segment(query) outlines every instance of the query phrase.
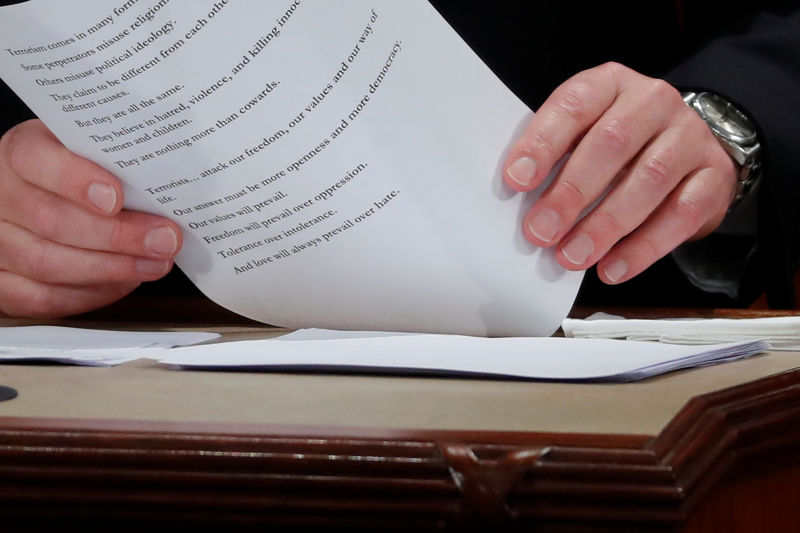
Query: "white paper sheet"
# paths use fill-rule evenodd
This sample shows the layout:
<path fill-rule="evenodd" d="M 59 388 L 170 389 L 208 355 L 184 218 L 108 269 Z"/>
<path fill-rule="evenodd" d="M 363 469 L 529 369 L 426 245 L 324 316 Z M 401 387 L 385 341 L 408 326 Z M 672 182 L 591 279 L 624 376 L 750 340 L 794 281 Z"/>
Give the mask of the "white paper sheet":
<path fill-rule="evenodd" d="M 562 323 L 562 328 L 566 337 L 591 338 L 603 338 L 657 341 L 676 344 L 710 344 L 730 342 L 739 342 L 758 339 L 768 340 L 773 350 L 800 351 L 800 316 L 729 319 L 720 318 L 708 319 L 686 318 L 642 319 L 627 319 L 621 316 L 598 314 L 591 316 L 584 320 L 567 318 Z"/>
<path fill-rule="evenodd" d="M 89 329 L 53 326 L 22 326 L 20 327 L 0 327 L 0 361 L 51 361 L 72 364 L 95 366 L 108 366 L 120 364 L 145 357 L 157 359 L 169 348 L 200 343 L 219 337 L 217 333 L 197 332 L 183 332 L 123 331 Z"/>
<path fill-rule="evenodd" d="M 126 206 L 175 218 L 185 232 L 185 245 L 176 262 L 209 298 L 242 315 L 278 326 L 440 332 L 482 335 L 551 335 L 569 311 L 583 275 L 560 268 L 551 251 L 533 247 L 520 232 L 522 216 L 537 194 L 517 195 L 503 185 L 499 172 L 508 145 L 531 116 L 529 111 L 485 66 L 425 0 L 349 0 L 345 2 L 278 0 L 243 2 L 144 0 L 111 3 L 104 0 L 34 0 L 2 9 L 0 17 L 0 74 L 71 150 L 97 161 L 125 181 Z"/>
<path fill-rule="evenodd" d="M 765 341 L 707 346 L 680 346 L 655 343 L 598 339 L 538 338 L 489 338 L 449 335 L 399 335 L 387 334 L 374 337 L 353 336 L 348 339 L 313 331 L 312 337 L 319 340 L 261 340 L 226 343 L 173 349 L 159 361 L 165 365 L 188 368 L 269 370 L 284 371 L 305 370 L 386 373 L 429 373 L 451 375 L 480 375 L 552 380 L 628 382 L 642 379 L 674 370 L 749 357 L 769 349 Z"/>

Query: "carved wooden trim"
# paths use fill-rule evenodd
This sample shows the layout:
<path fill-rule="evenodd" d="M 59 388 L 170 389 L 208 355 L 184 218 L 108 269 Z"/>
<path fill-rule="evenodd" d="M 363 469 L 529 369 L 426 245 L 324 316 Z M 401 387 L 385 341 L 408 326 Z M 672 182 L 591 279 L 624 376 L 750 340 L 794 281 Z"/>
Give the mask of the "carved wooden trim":
<path fill-rule="evenodd" d="M 541 448 L 531 448 L 519 447 L 495 459 L 479 459 L 471 446 L 463 443 L 439 443 L 439 449 L 450 470 L 453 481 L 461 493 L 462 501 L 459 513 L 454 522 L 465 525 L 482 523 L 505 527 L 513 526 L 515 517 L 508 505 L 507 498 L 512 489 L 535 463 L 541 453 Z"/>
<path fill-rule="evenodd" d="M 38 526 L 57 526 L 68 520 L 75 525 L 154 524 L 254 524 L 328 526 L 372 529 L 437 530 L 479 526 L 501 526 L 542 531 L 675 531 L 712 492 L 729 481 L 800 463 L 800 369 L 698 397 L 689 402 L 658 436 L 432 431 L 284 426 L 220 425 L 155 422 L 0 418 L 0 519 L 25 519 Z"/>

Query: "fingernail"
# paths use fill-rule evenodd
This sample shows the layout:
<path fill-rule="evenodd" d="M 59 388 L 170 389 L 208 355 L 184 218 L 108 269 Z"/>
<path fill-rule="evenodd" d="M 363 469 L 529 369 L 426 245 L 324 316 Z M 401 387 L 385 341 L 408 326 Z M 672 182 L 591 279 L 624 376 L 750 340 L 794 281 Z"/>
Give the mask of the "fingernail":
<path fill-rule="evenodd" d="M 534 216 L 528 223 L 528 227 L 531 233 L 539 239 L 547 243 L 552 242 L 560 228 L 560 218 L 556 212 L 550 209 L 544 209 Z"/>
<path fill-rule="evenodd" d="M 108 213 L 112 212 L 116 204 L 117 196 L 114 188 L 106 184 L 98 183 L 94 183 L 89 186 L 87 194 L 89 199 L 92 204 L 104 213 Z"/>
<path fill-rule="evenodd" d="M 513 181 L 523 187 L 528 187 L 532 184 L 536 171 L 537 166 L 535 161 L 528 157 L 521 157 L 515 161 L 508 167 L 507 172 L 508 177 Z"/>
<path fill-rule="evenodd" d="M 583 233 L 580 233 L 572 238 L 562 249 L 563 255 L 572 263 L 576 265 L 583 265 L 594 250 L 592 239 L 587 235 Z"/>
<path fill-rule="evenodd" d="M 160 276 L 167 273 L 170 263 L 168 260 L 156 259 L 138 258 L 136 261 L 136 267 L 140 274 L 148 277 L 155 276 Z"/>
<path fill-rule="evenodd" d="M 628 271 L 628 266 L 627 262 L 623 260 L 617 259 L 607 264 L 603 270 L 606 277 L 610 282 L 615 283 L 621 279 Z"/>
<path fill-rule="evenodd" d="M 144 240 L 144 245 L 147 251 L 154 254 L 169 256 L 173 255 L 177 249 L 178 239 L 174 230 L 169 227 L 165 226 L 154 229 L 147 233 Z"/>

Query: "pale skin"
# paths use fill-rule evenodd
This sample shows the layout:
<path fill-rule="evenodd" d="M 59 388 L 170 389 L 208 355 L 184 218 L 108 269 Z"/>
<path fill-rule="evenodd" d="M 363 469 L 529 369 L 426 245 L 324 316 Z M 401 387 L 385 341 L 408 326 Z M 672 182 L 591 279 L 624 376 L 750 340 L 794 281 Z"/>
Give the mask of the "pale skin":
<path fill-rule="evenodd" d="M 119 180 L 101 167 L 67 150 L 39 120 L 31 120 L 15 126 L 0 139 L 0 313 L 10 316 L 49 318 L 71 315 L 98 308 L 122 298 L 142 282 L 158 279 L 168 272 L 181 245 L 181 234 L 178 226 L 170 220 L 145 213 L 123 210 L 123 191 Z"/>
<path fill-rule="evenodd" d="M 521 193 L 537 188 L 563 154 L 572 154 L 560 173 L 525 217 L 522 232 L 536 246 L 555 247 L 557 260 L 568 270 L 582 270 L 596 264 L 600 278 L 607 283 L 619 283 L 634 277 L 685 240 L 705 236 L 720 224 L 731 202 L 735 186 L 735 169 L 703 121 L 684 104 L 678 92 L 664 82 L 643 76 L 623 66 L 610 63 L 579 73 L 555 90 L 537 112 L 521 137 L 511 147 L 504 169 L 504 182 Z M 122 209 L 123 189 L 117 178 L 97 165 L 67 150 L 39 120 L 32 120 L 13 127 L 0 140 L 0 314 L 45 318 L 71 315 L 102 307 L 127 295 L 142 282 L 161 278 L 171 269 L 182 242 L 179 226 L 166 218 Z M 577 217 L 614 182 L 605 198 L 579 222 Z"/>
<path fill-rule="evenodd" d="M 684 103 L 678 91 L 664 81 L 646 77 L 622 65 L 611 62 L 576 74 L 556 89 L 535 114 L 522 136 L 512 146 L 504 166 L 504 181 L 516 191 L 530 191 L 540 185 L 558 160 L 567 153 L 572 153 L 561 171 L 524 218 L 523 231 L 530 242 L 540 247 L 554 247 L 557 261 L 568 270 L 584 270 L 596 264 L 600 280 L 613 285 L 633 278 L 683 242 L 708 235 L 721 223 L 735 194 L 735 167 L 701 118 Z M 578 216 L 611 186 L 608 194 L 580 221 Z"/>

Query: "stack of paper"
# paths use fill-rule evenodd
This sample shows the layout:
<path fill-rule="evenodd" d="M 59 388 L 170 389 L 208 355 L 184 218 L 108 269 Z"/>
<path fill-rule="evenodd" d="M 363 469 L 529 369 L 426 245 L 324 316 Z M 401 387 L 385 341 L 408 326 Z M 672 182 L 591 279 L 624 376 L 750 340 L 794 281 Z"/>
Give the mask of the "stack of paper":
<path fill-rule="evenodd" d="M 706 344 L 747 341 L 759 339 L 767 340 L 773 350 L 800 351 L 800 316 L 795 316 L 743 319 L 626 319 L 620 316 L 597 313 L 584 320 L 576 319 L 565 319 L 562 323 L 562 328 L 566 337 L 647 340 L 678 344 Z"/>
<path fill-rule="evenodd" d="M 46 360 L 74 364 L 98 366 L 115 365 L 141 358 L 155 359 L 170 367 L 220 369 L 240 369 L 294 372 L 298 371 L 502 377 L 545 380 L 624 382 L 638 380 L 674 370 L 734 360 L 754 355 L 769 349 L 769 344 L 762 340 L 697 347 L 604 339 L 587 339 L 540 337 L 517 337 L 493 338 L 450 335 L 393 333 L 389 332 L 348 332 L 324 330 L 301 330 L 277 339 L 192 345 L 218 337 L 215 333 L 187 332 L 139 332 L 96 330 L 44 326 L 0 328 L 0 361 Z"/>
<path fill-rule="evenodd" d="M 30 361 L 41 360 L 92 366 L 110 366 L 146 357 L 157 358 L 169 348 L 194 344 L 219 337 L 217 333 L 191 332 L 142 332 L 101 330 L 48 326 L 0 327 L 0 361 Z"/>
<path fill-rule="evenodd" d="M 159 360 L 162 364 L 184 368 L 239 369 L 278 371 L 319 371 L 403 374 L 470 375 L 548 380 L 625 382 L 637 380 L 679 369 L 744 358 L 768 350 L 768 342 L 759 341 L 699 347 L 599 339 L 574 339 L 547 337 L 527 337 L 491 338 L 449 335 L 396 335 L 384 333 L 375 336 L 359 333 L 344 337 L 313 332 L 307 336 L 216 344 L 172 349 Z"/>

